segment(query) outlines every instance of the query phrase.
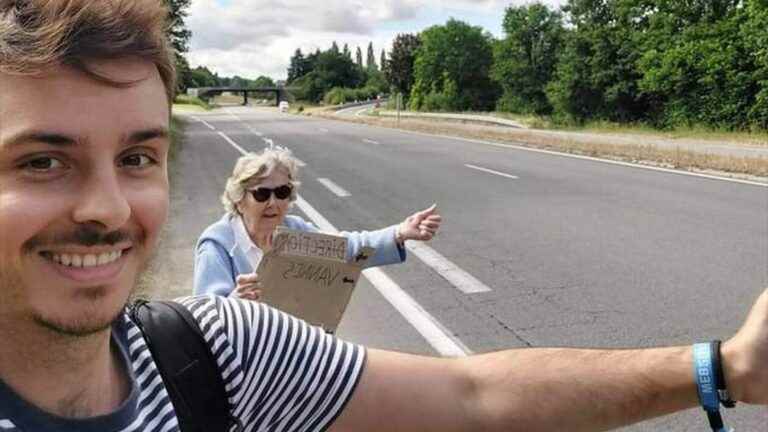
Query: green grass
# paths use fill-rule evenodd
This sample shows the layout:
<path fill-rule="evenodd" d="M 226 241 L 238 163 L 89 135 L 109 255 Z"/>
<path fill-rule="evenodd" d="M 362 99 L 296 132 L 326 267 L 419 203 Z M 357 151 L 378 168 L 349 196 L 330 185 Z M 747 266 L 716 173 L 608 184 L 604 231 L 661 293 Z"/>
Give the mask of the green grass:
<path fill-rule="evenodd" d="M 178 118 L 172 115 L 170 123 L 171 142 L 168 157 L 168 167 L 172 166 L 183 146 L 184 123 Z"/>
<path fill-rule="evenodd" d="M 185 95 L 177 95 L 174 100 L 173 109 L 179 109 L 197 111 L 206 111 L 212 109 L 211 105 L 210 105 L 205 101 L 199 98 L 191 96 Z"/>

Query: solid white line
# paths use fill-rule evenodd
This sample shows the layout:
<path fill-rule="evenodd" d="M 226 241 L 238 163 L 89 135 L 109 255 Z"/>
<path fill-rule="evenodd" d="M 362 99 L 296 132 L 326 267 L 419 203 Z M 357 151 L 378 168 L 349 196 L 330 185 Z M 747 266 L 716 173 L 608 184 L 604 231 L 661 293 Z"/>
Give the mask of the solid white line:
<path fill-rule="evenodd" d="M 250 126 L 246 125 L 249 130 L 254 134 L 260 137 L 263 136 L 263 133 L 255 130 Z"/>
<path fill-rule="evenodd" d="M 465 164 L 465 167 L 497 175 L 513 179 L 519 179 L 519 177 L 501 172 L 469 164 Z"/>
<path fill-rule="evenodd" d="M 298 167 L 305 167 L 306 165 L 306 163 L 295 157 L 294 156 L 294 160 L 295 160 Z"/>
<path fill-rule="evenodd" d="M 454 286 L 465 294 L 472 294 L 493 291 L 489 287 L 471 275 L 463 270 L 429 246 L 421 242 L 408 242 L 405 247 Z"/>
<path fill-rule="evenodd" d="M 425 310 L 409 295 L 404 291 L 381 270 L 377 268 L 370 268 L 363 271 L 363 274 L 380 293 L 425 339 L 440 355 L 450 357 L 461 357 L 473 353 L 460 340 L 450 335 L 435 318 Z M 307 216 L 313 222 L 322 230 L 333 233 L 338 233 L 337 229 L 305 200 L 301 196 L 297 196 L 296 204 Z M 232 146 L 243 154 L 247 153 L 233 141 L 220 132 Z"/>
<path fill-rule="evenodd" d="M 238 116 L 234 114 L 227 108 L 226 108 L 223 110 L 237 121 L 242 121 Z"/>
<path fill-rule="evenodd" d="M 329 132 L 329 130 L 324 128 L 319 128 L 319 131 L 325 133 Z"/>
<path fill-rule="evenodd" d="M 356 116 L 358 117 L 362 115 L 360 114 L 367 111 L 370 109 L 370 106 L 367 106 L 367 107 L 356 112 L 355 115 Z"/>
<path fill-rule="evenodd" d="M 361 141 L 368 143 L 376 145 L 377 145 L 381 144 L 379 142 L 368 139 L 364 139 Z"/>
<path fill-rule="evenodd" d="M 525 151 L 552 155 L 585 160 L 634 168 L 702 178 L 743 184 L 764 187 L 768 187 L 768 183 L 704 174 L 686 171 L 663 168 L 599 158 L 554 151 L 531 148 L 517 145 L 497 143 L 474 139 L 427 133 L 370 125 L 361 125 L 384 130 L 400 132 L 401 133 L 461 141 L 504 148 L 508 148 Z"/>
<path fill-rule="evenodd" d="M 468 355 L 472 352 L 458 339 L 450 335 L 434 317 L 425 310 L 384 272 L 377 268 L 370 268 L 363 271 L 365 276 L 380 293 L 426 340 L 435 350 L 443 356 L 452 357 L 459 357 Z M 337 229 L 323 216 L 299 195 L 295 204 L 323 231 L 334 233 L 338 233 Z"/>
<path fill-rule="evenodd" d="M 231 145 L 240 152 L 244 155 L 245 155 L 249 152 L 246 151 L 235 142 L 222 132 L 218 132 L 219 135 L 223 138 Z"/>
<path fill-rule="evenodd" d="M 329 179 L 325 178 L 318 178 L 317 180 L 332 192 L 336 195 L 340 197 L 348 197 L 352 195 L 349 192 L 339 186 Z"/>
<path fill-rule="evenodd" d="M 459 340 L 451 335 L 434 317 L 425 310 L 409 295 L 403 290 L 379 268 L 368 268 L 362 272 L 380 293 L 426 340 L 442 357 L 462 357 L 472 354 L 472 351 Z"/>
<path fill-rule="evenodd" d="M 194 118 L 201 122 L 209 128 L 209 129 L 214 130 L 215 130 L 215 127 L 210 124 L 206 121 L 202 119 L 196 117 L 192 117 Z"/>

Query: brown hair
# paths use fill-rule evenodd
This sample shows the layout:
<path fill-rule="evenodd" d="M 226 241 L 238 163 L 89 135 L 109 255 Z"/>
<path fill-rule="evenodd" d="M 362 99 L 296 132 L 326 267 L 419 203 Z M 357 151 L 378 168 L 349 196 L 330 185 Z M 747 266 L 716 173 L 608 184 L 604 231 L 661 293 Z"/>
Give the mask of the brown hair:
<path fill-rule="evenodd" d="M 176 78 L 174 64 L 174 53 L 167 38 L 166 29 L 167 10 L 162 0 L 0 0 L 0 73 L 34 75 L 56 66 L 71 66 L 100 81 L 117 86 L 127 86 L 135 83 L 116 81 L 89 68 L 88 61 L 127 58 L 137 58 L 156 64 L 170 101 L 173 97 Z"/>

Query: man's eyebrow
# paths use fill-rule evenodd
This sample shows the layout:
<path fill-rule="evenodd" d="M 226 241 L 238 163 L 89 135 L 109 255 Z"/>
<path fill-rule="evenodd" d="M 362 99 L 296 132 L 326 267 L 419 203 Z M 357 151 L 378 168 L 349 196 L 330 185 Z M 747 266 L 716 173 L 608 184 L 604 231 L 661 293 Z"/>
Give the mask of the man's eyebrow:
<path fill-rule="evenodd" d="M 130 134 L 128 138 L 125 142 L 127 145 L 131 145 L 136 144 L 154 139 L 166 139 L 170 137 L 170 133 L 168 129 L 164 127 L 157 127 L 153 128 L 137 131 Z"/>
<path fill-rule="evenodd" d="M 22 132 L 11 137 L 3 143 L 0 146 L 10 148 L 31 143 L 41 143 L 59 147 L 67 147 L 75 145 L 77 141 L 75 138 L 60 133 L 37 131 L 28 131 L 26 132 Z"/>

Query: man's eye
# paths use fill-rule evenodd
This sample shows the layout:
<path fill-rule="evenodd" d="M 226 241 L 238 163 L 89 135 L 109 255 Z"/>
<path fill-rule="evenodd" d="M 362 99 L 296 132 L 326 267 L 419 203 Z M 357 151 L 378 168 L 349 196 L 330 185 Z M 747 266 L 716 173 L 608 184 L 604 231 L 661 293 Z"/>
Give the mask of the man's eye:
<path fill-rule="evenodd" d="M 60 161 L 54 158 L 48 157 L 41 157 L 30 160 L 23 165 L 23 168 L 27 168 L 36 171 L 47 171 L 64 167 L 64 164 Z"/>
<path fill-rule="evenodd" d="M 134 168 L 143 168 L 155 164 L 155 160 L 148 156 L 143 154 L 133 154 L 125 157 L 121 159 L 121 165 Z"/>

